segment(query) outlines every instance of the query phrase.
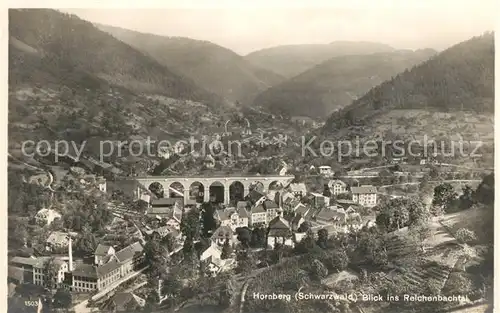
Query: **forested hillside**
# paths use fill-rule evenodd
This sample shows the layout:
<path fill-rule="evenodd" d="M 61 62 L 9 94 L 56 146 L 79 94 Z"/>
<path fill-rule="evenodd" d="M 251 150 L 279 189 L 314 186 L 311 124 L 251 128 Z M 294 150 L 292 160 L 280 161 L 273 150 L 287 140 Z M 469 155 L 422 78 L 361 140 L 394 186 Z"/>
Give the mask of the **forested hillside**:
<path fill-rule="evenodd" d="M 289 45 L 283 45 L 256 51 L 245 56 L 245 59 L 259 66 L 273 71 L 287 78 L 291 78 L 333 57 L 347 55 L 356 55 L 395 51 L 394 48 L 384 44 L 372 42 L 360 42 L 336 41 L 328 44 L 311 44 Z"/>
<path fill-rule="evenodd" d="M 437 52 L 431 49 L 414 51 L 400 51 L 385 53 L 379 53 L 367 55 L 351 55 L 332 58 L 284 82 L 265 91 L 256 98 L 254 103 L 279 114 L 318 117 L 326 116 L 335 110 L 347 106 L 354 100 L 363 95 L 372 88 L 391 78 L 402 71 L 426 60 Z"/>
<path fill-rule="evenodd" d="M 344 109 L 332 115 L 323 129 L 328 132 L 351 125 L 362 125 L 375 116 L 391 110 L 400 109 L 419 109 L 449 112 L 462 111 L 466 110 L 489 114 L 494 112 L 494 33 L 487 33 L 458 44 L 444 51 L 422 64 L 405 71 L 392 79 L 370 90 L 367 94 Z"/>
<path fill-rule="evenodd" d="M 195 85 L 193 81 L 174 73 L 154 60 L 108 34 L 99 30 L 89 22 L 80 19 L 76 16 L 62 13 L 54 10 L 45 9 L 27 10 L 9 10 L 9 33 L 12 41 L 17 43 L 18 48 L 22 46 L 40 59 L 39 61 L 34 60 L 28 61 L 36 67 L 38 62 L 45 68 L 52 68 L 53 72 L 62 67 L 68 70 L 68 74 L 74 72 L 84 72 L 113 84 L 127 88 L 135 92 L 156 93 L 176 98 L 204 101 L 213 103 L 217 102 L 217 97 Z M 10 85 L 26 82 L 31 78 L 30 68 L 20 68 L 9 76 Z M 15 67 L 24 62 L 23 56 L 15 53 L 11 50 L 10 60 L 16 62 L 10 67 Z M 58 72 L 52 77 L 61 77 Z M 38 77 L 42 82 L 46 77 Z"/>
<path fill-rule="evenodd" d="M 250 104 L 255 96 L 264 90 L 284 80 L 284 78 L 275 73 L 252 64 L 239 55 L 230 50 L 210 42 L 181 37 L 169 37 L 143 33 L 106 25 L 96 24 L 98 28 L 111 34 L 118 39 L 134 47 L 138 50 L 148 55 L 177 73 L 191 79 L 198 85 L 233 102 L 238 102 L 242 104 Z"/>

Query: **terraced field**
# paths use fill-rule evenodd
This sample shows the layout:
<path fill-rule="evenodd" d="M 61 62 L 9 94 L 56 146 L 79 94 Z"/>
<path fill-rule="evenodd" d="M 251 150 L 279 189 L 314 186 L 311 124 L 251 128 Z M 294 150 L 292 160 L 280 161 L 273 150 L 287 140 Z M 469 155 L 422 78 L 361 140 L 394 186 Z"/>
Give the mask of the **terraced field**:
<path fill-rule="evenodd" d="M 433 279 L 439 286 L 443 287 L 452 269 L 450 267 L 433 262 L 428 263 L 428 264 L 410 269 L 406 271 L 402 271 L 404 279 L 412 284 L 417 287 L 422 286 L 426 283 Z"/>

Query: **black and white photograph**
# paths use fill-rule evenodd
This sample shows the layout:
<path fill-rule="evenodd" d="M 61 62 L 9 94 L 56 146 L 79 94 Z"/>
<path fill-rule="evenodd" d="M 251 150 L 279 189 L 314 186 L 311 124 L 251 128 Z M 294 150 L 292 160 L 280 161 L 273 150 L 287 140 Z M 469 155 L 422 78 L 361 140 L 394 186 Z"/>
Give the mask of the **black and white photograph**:
<path fill-rule="evenodd" d="M 139 313 L 494 313 L 494 225 L 495 31 L 496 1 L 410 1 L 316 4 L 291 4 L 229 5 L 185 6 L 143 7 L 98 5 L 74 9 L 45 7 L 42 0 L 37 8 L 8 8 L 4 32 L 6 81 L 6 213 L 4 218 L 6 237 L 6 308 L 8 313 Z"/>

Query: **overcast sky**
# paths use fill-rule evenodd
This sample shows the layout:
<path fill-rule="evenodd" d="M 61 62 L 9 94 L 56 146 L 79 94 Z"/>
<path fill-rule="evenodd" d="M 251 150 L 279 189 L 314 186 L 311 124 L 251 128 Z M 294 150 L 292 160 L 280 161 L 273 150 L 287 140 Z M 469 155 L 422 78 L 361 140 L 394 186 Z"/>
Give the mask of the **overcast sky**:
<path fill-rule="evenodd" d="M 437 0 L 434 5 L 425 7 L 420 6 L 392 8 L 386 7 L 376 10 L 372 7 L 367 9 L 345 8 L 270 9 L 262 8 L 245 9 L 241 8 L 225 9 L 216 8 L 202 9 L 61 9 L 90 21 L 145 32 L 169 36 L 179 36 L 211 41 L 243 55 L 259 49 L 288 44 L 327 43 L 338 40 L 365 41 L 374 41 L 388 44 L 396 48 L 407 49 L 430 48 L 441 50 L 485 31 L 494 29 L 495 15 L 493 7 L 489 5 L 494 0 L 457 1 L 455 5 Z"/>

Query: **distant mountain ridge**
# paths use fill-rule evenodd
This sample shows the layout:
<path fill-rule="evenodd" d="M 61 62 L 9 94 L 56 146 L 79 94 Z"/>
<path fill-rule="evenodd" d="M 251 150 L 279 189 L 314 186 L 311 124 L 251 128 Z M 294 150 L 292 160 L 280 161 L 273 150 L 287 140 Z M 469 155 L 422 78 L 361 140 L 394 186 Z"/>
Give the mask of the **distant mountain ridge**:
<path fill-rule="evenodd" d="M 241 56 L 230 50 L 210 42 L 181 37 L 170 37 L 144 33 L 101 24 L 94 24 L 101 30 L 109 33 L 118 39 L 138 49 L 179 74 L 190 78 L 200 86 L 233 102 L 237 102 L 248 105 L 258 93 L 284 80 L 282 76 L 273 72 L 250 63 Z"/>
<path fill-rule="evenodd" d="M 217 96 L 199 87 L 191 80 L 175 73 L 166 67 L 106 33 L 99 30 L 90 23 L 75 16 L 48 9 L 10 9 L 9 14 L 9 35 L 16 40 L 18 48 L 20 42 L 39 52 L 39 56 L 47 62 L 52 62 L 54 66 L 63 65 L 74 70 L 85 72 L 115 85 L 124 87 L 135 92 L 144 93 L 156 93 L 175 98 L 209 102 L 213 104 L 222 102 Z"/>
<path fill-rule="evenodd" d="M 392 47 L 385 44 L 373 42 L 334 41 L 328 44 L 312 44 L 284 45 L 258 50 L 246 55 L 245 59 L 261 67 L 268 69 L 285 77 L 290 78 L 299 74 L 333 57 L 347 55 L 353 55 L 370 54 L 382 52 L 390 52 L 396 50 Z"/>
<path fill-rule="evenodd" d="M 455 45 L 440 53 L 429 60 L 404 72 L 372 89 L 365 95 L 340 111 L 332 114 L 325 125 L 324 131 L 328 132 L 352 125 L 363 125 L 374 117 L 394 109 L 419 109 L 449 112 L 468 110 L 486 114 L 494 112 L 494 34 L 490 32 L 473 38 Z"/>
<path fill-rule="evenodd" d="M 254 101 L 254 105 L 262 106 L 275 113 L 293 116 L 325 117 L 333 111 L 349 105 L 353 101 L 362 96 L 372 88 L 406 69 L 424 61 L 434 55 L 436 51 L 428 49 L 414 51 L 403 50 L 365 55 L 352 55 L 335 57 L 323 62 L 304 72 L 280 84 L 270 88 L 258 96 Z"/>

